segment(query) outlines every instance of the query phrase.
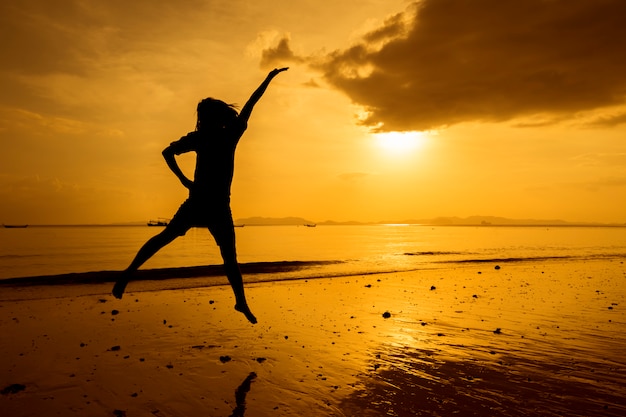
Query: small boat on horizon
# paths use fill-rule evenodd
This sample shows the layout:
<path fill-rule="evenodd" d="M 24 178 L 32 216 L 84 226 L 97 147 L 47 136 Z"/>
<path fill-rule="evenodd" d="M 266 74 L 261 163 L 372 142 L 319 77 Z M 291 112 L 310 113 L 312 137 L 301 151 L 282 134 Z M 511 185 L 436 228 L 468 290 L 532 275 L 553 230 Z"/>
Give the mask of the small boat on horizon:
<path fill-rule="evenodd" d="M 161 218 L 157 219 L 159 220 L 150 220 L 147 224 L 147 226 L 152 226 L 150 227 L 157 226 L 167 226 L 169 222 L 169 219 Z"/>
<path fill-rule="evenodd" d="M 3 227 L 6 228 L 27 228 L 28 226 L 28 224 L 21 225 L 17 225 L 3 224 Z"/>
<path fill-rule="evenodd" d="M 314 224 L 304 224 L 304 226 L 309 227 L 315 227 L 318 225 Z"/>

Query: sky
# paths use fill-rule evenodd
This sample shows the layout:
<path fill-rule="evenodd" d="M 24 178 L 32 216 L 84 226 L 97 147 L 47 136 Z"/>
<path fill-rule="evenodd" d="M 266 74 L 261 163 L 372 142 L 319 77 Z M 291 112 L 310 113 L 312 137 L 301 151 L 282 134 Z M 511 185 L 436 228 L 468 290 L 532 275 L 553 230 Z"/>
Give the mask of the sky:
<path fill-rule="evenodd" d="M 437 217 L 485 215 L 524 219 L 560 219 L 578 222 L 626 223 L 626 25 L 626 2 L 613 0 L 335 0 L 326 3 L 318 0 L 181 0 L 174 2 L 103 0 L 4 0 L 0 5 L 0 223 L 40 224 L 120 223 L 172 216 L 187 194 L 160 156 L 166 146 L 195 128 L 195 106 L 202 97 L 214 97 L 241 106 L 273 67 L 291 67 L 275 79 L 255 109 L 237 150 L 231 202 L 234 218 L 299 216 L 314 221 L 397 221 Z M 187 154 L 178 157 L 184 171 L 192 176 L 195 156 Z"/>

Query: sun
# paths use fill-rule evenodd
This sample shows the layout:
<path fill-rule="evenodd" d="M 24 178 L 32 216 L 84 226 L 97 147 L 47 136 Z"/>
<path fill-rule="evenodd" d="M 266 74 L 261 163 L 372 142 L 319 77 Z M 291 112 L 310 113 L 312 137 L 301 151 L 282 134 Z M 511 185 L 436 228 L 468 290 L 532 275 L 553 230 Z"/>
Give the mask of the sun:
<path fill-rule="evenodd" d="M 402 132 L 392 131 L 394 132 L 375 133 L 374 136 L 378 146 L 387 151 L 397 154 L 403 154 L 417 150 L 422 147 L 425 141 L 426 137 L 424 132 L 410 131 Z"/>

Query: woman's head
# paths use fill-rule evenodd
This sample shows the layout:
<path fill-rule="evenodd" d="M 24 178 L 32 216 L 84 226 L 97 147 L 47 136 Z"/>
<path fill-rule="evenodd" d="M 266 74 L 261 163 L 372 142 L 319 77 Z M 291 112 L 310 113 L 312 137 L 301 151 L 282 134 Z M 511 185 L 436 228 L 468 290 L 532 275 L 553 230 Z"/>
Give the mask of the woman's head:
<path fill-rule="evenodd" d="M 221 128 L 233 122 L 237 118 L 238 113 L 234 105 L 225 103 L 223 101 L 211 98 L 205 98 L 198 103 L 197 108 L 197 119 L 196 130 L 208 128 Z"/>

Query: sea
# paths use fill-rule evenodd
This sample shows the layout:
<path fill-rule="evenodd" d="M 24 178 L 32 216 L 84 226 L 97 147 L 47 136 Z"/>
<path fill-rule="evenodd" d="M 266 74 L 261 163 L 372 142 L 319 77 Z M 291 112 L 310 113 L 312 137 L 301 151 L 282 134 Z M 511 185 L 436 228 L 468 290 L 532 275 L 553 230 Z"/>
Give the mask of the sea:
<path fill-rule="evenodd" d="M 283 279 L 328 277 L 437 268 L 453 265 L 482 264 L 500 265 L 513 262 L 564 262 L 568 260 L 605 259 L 625 260 L 626 256 L 626 227 L 532 226 L 439 226 L 394 224 L 376 225 L 248 226 L 236 228 L 238 258 L 245 276 L 254 275 L 254 281 L 269 281 Z M 95 274 L 125 269 L 141 246 L 161 229 L 142 225 L 107 226 L 32 226 L 16 229 L 0 228 L 0 281 L 18 283 L 38 276 L 38 283 L 54 282 L 62 277 L 66 282 Z M 218 247 L 207 229 L 193 229 L 164 248 L 143 266 L 141 270 L 164 271 L 159 278 L 176 277 L 182 271 L 196 271 L 196 276 L 221 275 L 220 269 L 209 269 L 222 264 Z"/>

